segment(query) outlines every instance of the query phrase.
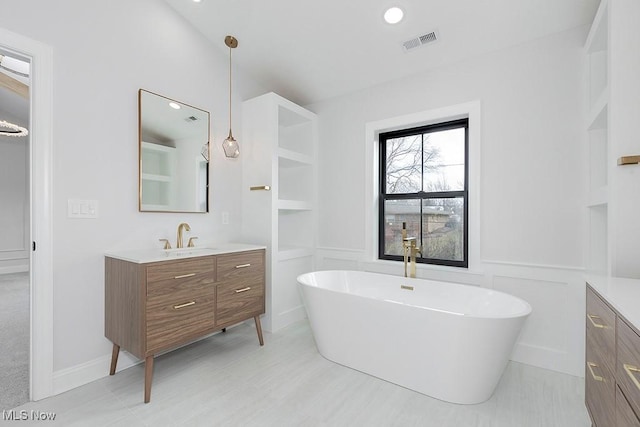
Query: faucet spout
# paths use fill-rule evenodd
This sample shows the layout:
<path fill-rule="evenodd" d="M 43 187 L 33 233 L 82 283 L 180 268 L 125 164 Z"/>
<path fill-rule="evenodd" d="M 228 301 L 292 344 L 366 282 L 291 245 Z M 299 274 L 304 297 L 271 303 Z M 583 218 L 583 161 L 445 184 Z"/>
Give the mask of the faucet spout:
<path fill-rule="evenodd" d="M 177 232 L 177 240 L 176 247 L 179 248 L 183 248 L 184 243 L 183 242 L 183 230 L 190 231 L 191 231 L 189 224 L 185 223 L 181 223 L 178 227 Z"/>

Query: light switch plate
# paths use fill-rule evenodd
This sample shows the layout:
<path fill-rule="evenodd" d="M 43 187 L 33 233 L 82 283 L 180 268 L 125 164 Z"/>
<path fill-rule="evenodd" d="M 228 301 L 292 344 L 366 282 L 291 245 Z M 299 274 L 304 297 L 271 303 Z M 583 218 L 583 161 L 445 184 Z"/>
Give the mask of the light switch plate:
<path fill-rule="evenodd" d="M 89 219 L 98 218 L 98 200 L 74 199 L 68 199 L 68 218 L 83 219 Z"/>

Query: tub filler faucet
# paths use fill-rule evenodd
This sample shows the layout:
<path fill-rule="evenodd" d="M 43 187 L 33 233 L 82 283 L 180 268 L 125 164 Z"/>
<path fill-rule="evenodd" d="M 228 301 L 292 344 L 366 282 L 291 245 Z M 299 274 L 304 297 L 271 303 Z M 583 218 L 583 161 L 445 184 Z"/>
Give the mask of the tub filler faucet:
<path fill-rule="evenodd" d="M 407 223 L 403 222 L 402 235 L 403 248 L 404 260 L 404 277 L 416 278 L 416 258 L 419 253 L 422 257 L 422 251 L 417 246 L 417 241 L 416 237 L 407 237 L 406 224 Z"/>

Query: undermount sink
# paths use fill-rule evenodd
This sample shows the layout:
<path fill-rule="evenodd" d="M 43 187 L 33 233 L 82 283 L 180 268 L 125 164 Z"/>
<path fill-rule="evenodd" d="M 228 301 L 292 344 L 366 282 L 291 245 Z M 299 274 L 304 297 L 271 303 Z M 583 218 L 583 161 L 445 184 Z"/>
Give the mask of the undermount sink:
<path fill-rule="evenodd" d="M 189 248 L 179 248 L 162 250 L 162 252 L 167 258 L 178 257 L 200 256 L 209 254 L 213 254 L 215 252 L 215 248 L 198 248 L 193 247 Z"/>

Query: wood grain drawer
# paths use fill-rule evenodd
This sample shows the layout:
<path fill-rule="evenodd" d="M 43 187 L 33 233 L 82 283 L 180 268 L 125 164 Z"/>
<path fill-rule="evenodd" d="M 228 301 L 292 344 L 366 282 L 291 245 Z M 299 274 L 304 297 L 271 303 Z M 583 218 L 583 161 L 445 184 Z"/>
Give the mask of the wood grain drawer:
<path fill-rule="evenodd" d="M 598 348 L 601 353 L 601 362 L 611 373 L 615 372 L 615 351 L 616 347 L 615 340 L 616 315 L 614 311 L 606 305 L 598 295 L 587 286 L 586 319 L 586 335 L 594 342 L 594 347 Z"/>
<path fill-rule="evenodd" d="M 640 421 L 635 413 L 629 404 L 624 395 L 621 391 L 619 387 L 616 387 L 616 426 L 621 427 L 640 427 Z"/>
<path fill-rule="evenodd" d="M 236 323 L 258 315 L 265 312 L 265 291 L 264 282 L 261 277 L 259 280 L 251 280 L 223 282 L 217 285 L 216 325 L 221 326 Z"/>
<path fill-rule="evenodd" d="M 188 288 L 195 290 L 211 285 L 214 281 L 215 275 L 215 257 L 203 257 L 172 262 L 165 262 L 147 267 L 147 296 L 151 296 L 164 294 L 167 295 Z"/>
<path fill-rule="evenodd" d="M 617 319 L 617 352 L 616 375 L 618 383 L 621 389 L 635 412 L 640 414 L 640 336 L 620 318 Z"/>
<path fill-rule="evenodd" d="M 601 353 L 595 346 L 595 342 L 587 335 L 586 352 L 585 381 L 585 401 L 595 425 L 599 427 L 606 427 L 611 425 L 610 420 L 615 420 L 615 379 L 612 371 L 605 366 Z"/>
<path fill-rule="evenodd" d="M 146 310 L 147 326 L 146 330 L 147 346 L 147 353 L 153 353 L 160 349 L 170 347 L 190 339 L 206 330 L 212 330 L 214 326 L 215 295 L 213 287 L 195 292 L 190 290 L 177 292 L 169 296 L 163 295 L 148 298 Z"/>
<path fill-rule="evenodd" d="M 220 255 L 216 257 L 217 271 L 217 281 L 244 280 L 254 280 L 257 278 L 263 279 L 265 266 L 264 255 L 264 250 L 253 251 Z"/>

